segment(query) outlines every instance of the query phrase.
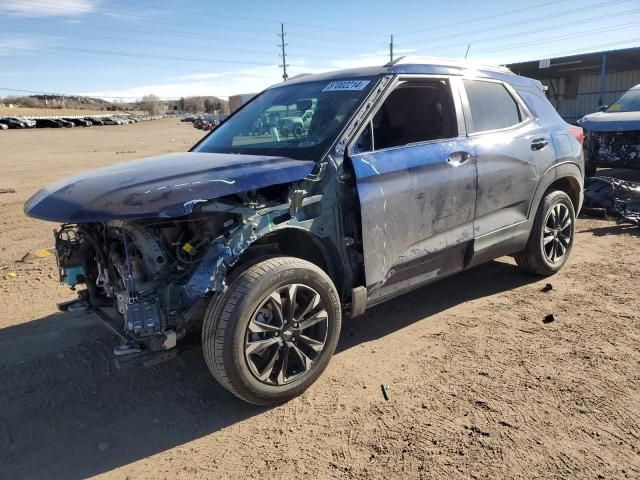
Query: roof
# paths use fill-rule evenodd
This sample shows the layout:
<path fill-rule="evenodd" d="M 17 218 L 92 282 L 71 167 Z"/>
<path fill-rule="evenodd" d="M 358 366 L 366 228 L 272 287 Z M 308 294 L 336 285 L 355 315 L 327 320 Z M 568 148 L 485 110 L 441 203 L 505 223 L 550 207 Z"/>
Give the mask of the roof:
<path fill-rule="evenodd" d="M 509 64 L 508 67 L 515 73 L 529 77 L 540 78 L 555 78 L 576 75 L 583 73 L 599 73 L 602 65 L 602 55 L 606 53 L 606 66 L 607 72 L 626 70 L 640 69 L 640 47 L 587 53 L 554 58 L 550 59 L 550 64 L 548 68 L 540 68 L 540 60 L 547 60 L 545 59 L 540 59 L 529 61 Z"/>
<path fill-rule="evenodd" d="M 274 85 L 269 88 L 276 88 L 295 84 L 322 81 L 342 80 L 393 74 L 421 74 L 444 75 L 471 75 L 502 80 L 513 85 L 532 86 L 530 85 L 540 86 L 538 81 L 516 75 L 507 68 L 502 66 L 479 64 L 475 62 L 453 59 L 430 57 L 402 57 L 392 64 L 381 66 L 376 66 L 339 70 L 316 74 L 299 75 L 287 81 Z"/>

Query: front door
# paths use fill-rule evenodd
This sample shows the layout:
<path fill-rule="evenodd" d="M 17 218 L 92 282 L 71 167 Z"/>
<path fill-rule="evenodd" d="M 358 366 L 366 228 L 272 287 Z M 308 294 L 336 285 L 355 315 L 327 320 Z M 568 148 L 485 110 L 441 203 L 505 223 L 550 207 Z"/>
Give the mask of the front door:
<path fill-rule="evenodd" d="M 350 152 L 356 178 L 361 211 L 365 274 L 370 303 L 463 269 L 466 247 L 472 241 L 476 194 L 476 159 L 461 122 L 461 108 L 456 85 L 454 89 L 449 79 L 402 80 L 386 99 Z"/>

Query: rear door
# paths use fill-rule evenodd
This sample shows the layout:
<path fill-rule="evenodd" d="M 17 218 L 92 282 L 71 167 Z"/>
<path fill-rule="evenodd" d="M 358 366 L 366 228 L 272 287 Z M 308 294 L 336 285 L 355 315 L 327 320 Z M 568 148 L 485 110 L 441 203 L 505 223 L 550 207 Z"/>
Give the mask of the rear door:
<path fill-rule="evenodd" d="M 427 282 L 462 269 L 466 247 L 473 237 L 473 224 L 476 194 L 476 168 L 473 149 L 465 131 L 457 79 L 443 78 L 413 78 L 401 79 L 376 112 L 349 152 L 355 172 L 361 212 L 365 273 L 370 303 L 403 291 L 416 284 Z"/>
<path fill-rule="evenodd" d="M 511 227 L 515 229 L 526 221 L 533 196 L 541 177 L 555 160 L 555 152 L 550 133 L 541 122 L 534 117 L 516 93 L 509 85 L 499 81 L 486 79 L 464 79 L 463 100 L 465 104 L 467 127 L 477 161 L 478 183 L 475 226 L 474 233 L 479 238 L 477 248 L 486 248 L 490 243 L 503 241 L 512 237 L 509 231 Z M 488 237 L 495 234 L 493 241 Z"/>

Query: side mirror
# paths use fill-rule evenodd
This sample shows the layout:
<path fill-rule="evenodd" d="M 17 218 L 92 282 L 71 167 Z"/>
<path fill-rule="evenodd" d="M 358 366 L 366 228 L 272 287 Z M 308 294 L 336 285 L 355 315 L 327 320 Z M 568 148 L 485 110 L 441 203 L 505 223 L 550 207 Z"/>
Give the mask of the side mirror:
<path fill-rule="evenodd" d="M 601 105 L 598 109 L 599 112 L 603 112 L 607 110 L 608 109 L 608 105 Z"/>

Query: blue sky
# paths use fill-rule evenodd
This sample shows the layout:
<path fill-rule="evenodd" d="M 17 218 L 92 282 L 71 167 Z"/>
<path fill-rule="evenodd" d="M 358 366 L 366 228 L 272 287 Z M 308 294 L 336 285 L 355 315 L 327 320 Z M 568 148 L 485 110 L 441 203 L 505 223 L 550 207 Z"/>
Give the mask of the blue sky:
<path fill-rule="evenodd" d="M 470 43 L 469 59 L 497 64 L 573 53 L 640 45 L 640 2 L 636 0 L 567 0 L 563 1 L 519 0 L 480 2 L 470 0 L 443 2 L 412 0 L 379 1 L 341 0 L 267 2 L 250 0 L 220 1 L 186 0 L 181 2 L 161 0 L 122 1 L 118 0 L 0 0 L 0 97 L 11 94 L 7 89 L 114 97 L 130 99 L 153 93 L 165 98 L 195 95 L 227 96 L 237 93 L 258 91 L 281 80 L 278 53 L 280 22 L 285 22 L 289 75 L 384 63 L 388 60 L 389 35 L 394 33 L 395 55 L 423 55 L 462 58 Z"/>

